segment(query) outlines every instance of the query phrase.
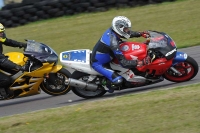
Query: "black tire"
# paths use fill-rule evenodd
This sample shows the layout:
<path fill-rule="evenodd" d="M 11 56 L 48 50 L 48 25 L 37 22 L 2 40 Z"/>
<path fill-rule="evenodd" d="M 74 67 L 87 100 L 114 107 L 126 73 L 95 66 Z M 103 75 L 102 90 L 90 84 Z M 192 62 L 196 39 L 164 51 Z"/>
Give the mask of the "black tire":
<path fill-rule="evenodd" d="M 58 8 L 54 8 L 47 11 L 47 13 L 51 15 L 56 13 L 60 11 Z"/>
<path fill-rule="evenodd" d="M 100 3 L 93 3 L 93 6 L 98 8 L 99 7 L 105 7 L 106 5 L 106 3 L 102 3 L 104 2 Z"/>
<path fill-rule="evenodd" d="M 13 3 L 9 4 L 7 4 L 1 8 L 3 9 L 1 10 L 9 10 L 15 8 L 17 8 L 23 6 L 21 3 Z"/>
<path fill-rule="evenodd" d="M 65 13 L 63 14 L 68 15 L 73 15 L 74 13 L 74 11 L 72 10 L 65 10 Z"/>
<path fill-rule="evenodd" d="M 9 10 L 4 10 L 0 11 L 0 17 L 7 18 L 9 18 L 13 16 L 12 12 Z"/>
<path fill-rule="evenodd" d="M 110 0 L 105 2 L 107 3 L 105 4 L 111 5 L 116 3 L 116 0 Z"/>
<path fill-rule="evenodd" d="M 57 96 L 67 94 L 71 89 L 71 87 L 67 84 L 65 84 L 65 81 L 67 77 L 68 79 L 71 75 L 69 71 L 63 68 L 57 72 L 56 75 L 57 78 L 53 80 L 55 80 L 54 84 L 55 82 L 59 83 L 57 85 L 59 86 L 56 86 L 52 84 L 51 84 L 50 80 L 48 83 L 48 80 L 44 80 L 40 86 L 42 90 L 46 93 L 50 95 Z"/>
<path fill-rule="evenodd" d="M 28 19 L 31 23 L 32 22 L 39 20 L 38 16 L 33 16 Z"/>
<path fill-rule="evenodd" d="M 19 17 L 24 15 L 26 13 L 22 10 L 20 11 L 18 11 L 12 14 L 16 15 L 14 16 L 19 16 Z"/>
<path fill-rule="evenodd" d="M 35 13 L 38 17 L 39 18 L 43 18 L 43 17 L 45 14 L 45 12 L 43 11 L 38 11 Z"/>
<path fill-rule="evenodd" d="M 89 91 L 74 87 L 73 86 L 72 90 L 76 95 L 82 97 L 82 98 L 86 98 L 87 99 L 100 97 L 104 95 L 107 91 L 102 89 L 100 89 L 96 91 Z M 84 73 L 77 71 L 76 71 L 72 74 L 71 78 L 75 79 L 79 79 L 79 81 L 82 77 L 86 76 L 89 76 L 89 74 Z"/>
<path fill-rule="evenodd" d="M 164 78 L 170 81 L 175 82 L 184 82 L 190 80 L 196 76 L 198 72 L 199 68 L 198 64 L 197 63 L 194 59 L 189 56 L 188 56 L 186 60 L 183 62 L 179 63 L 173 67 L 175 68 L 180 72 L 183 74 L 180 76 L 176 75 L 170 70 L 166 71 L 164 75 Z M 183 66 L 180 65 L 183 63 Z"/>
<path fill-rule="evenodd" d="M 37 8 L 29 8 L 31 9 L 26 9 L 27 14 L 28 13 L 32 13 L 33 15 L 36 11 L 37 13 Z"/>
<path fill-rule="evenodd" d="M 23 25 L 27 23 L 28 23 L 28 21 L 24 19 L 20 19 L 19 22 L 19 24 Z"/>
<path fill-rule="evenodd" d="M 27 19 L 28 19 L 32 16 L 29 14 L 24 14 L 22 18 Z"/>
<path fill-rule="evenodd" d="M 50 0 L 52 1 L 48 1 L 47 5 L 50 6 L 54 6 L 59 3 L 61 3 L 57 0 Z"/>
<path fill-rule="evenodd" d="M 51 16 L 55 17 L 59 17 L 64 15 L 64 11 L 60 11 L 58 12 Z"/>
<path fill-rule="evenodd" d="M 51 9 L 53 8 L 50 6 L 44 6 L 40 8 L 42 9 L 40 10 L 42 10 L 46 12 Z"/>
<path fill-rule="evenodd" d="M 21 19 L 18 17 L 14 16 L 10 18 L 12 19 L 11 20 L 14 22 L 17 22 Z"/>
<path fill-rule="evenodd" d="M 83 2 L 85 3 L 80 3 L 80 7 L 87 8 L 91 6 L 92 5 L 88 2 Z"/>
<path fill-rule="evenodd" d="M 13 13 L 18 12 L 23 10 L 23 8 L 12 8 L 11 11 Z"/>
<path fill-rule="evenodd" d="M 40 1 L 42 2 L 38 2 L 34 3 L 34 7 L 41 9 L 42 6 L 46 6 L 48 3 L 48 1 Z"/>
<path fill-rule="evenodd" d="M 29 9 L 34 8 L 34 6 L 32 5 L 27 5 L 22 7 L 25 12 L 28 8 Z"/>
<path fill-rule="evenodd" d="M 10 20 L 8 20 L 4 23 L 2 24 L 6 27 L 12 27 L 10 26 L 14 23 Z"/>

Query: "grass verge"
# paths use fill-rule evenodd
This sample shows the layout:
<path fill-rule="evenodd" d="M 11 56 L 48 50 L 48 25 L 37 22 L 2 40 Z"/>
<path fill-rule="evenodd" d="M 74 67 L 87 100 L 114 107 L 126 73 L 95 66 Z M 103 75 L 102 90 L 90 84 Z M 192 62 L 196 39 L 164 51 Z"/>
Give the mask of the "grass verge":
<path fill-rule="evenodd" d="M 9 117 L 0 118 L 0 132 L 3 133 L 49 133 L 61 132 L 72 133 L 79 133 L 77 132 L 86 133 L 136 133 L 195 133 L 200 132 L 200 120 L 199 118 L 200 114 L 199 109 L 200 111 L 200 92 L 199 88 L 200 84 L 195 85 L 180 87 L 172 89 L 164 90 L 159 90 L 148 92 L 136 94 L 131 94 L 120 97 L 98 101 L 82 103 L 76 105 L 53 109 L 49 109 L 41 111 L 26 114 L 16 115 Z"/>

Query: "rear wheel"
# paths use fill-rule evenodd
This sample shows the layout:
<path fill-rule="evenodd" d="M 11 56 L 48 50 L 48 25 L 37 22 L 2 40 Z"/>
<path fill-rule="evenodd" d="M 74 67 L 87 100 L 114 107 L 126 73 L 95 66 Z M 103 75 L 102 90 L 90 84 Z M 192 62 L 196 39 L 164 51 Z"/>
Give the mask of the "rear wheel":
<path fill-rule="evenodd" d="M 42 90 L 46 93 L 50 95 L 56 96 L 61 95 L 63 95 L 67 93 L 71 90 L 71 88 L 67 83 L 66 85 L 65 80 L 69 78 L 71 75 L 69 71 L 63 68 L 62 69 L 58 71 L 58 72 L 51 75 L 51 73 L 48 79 L 47 77 L 42 83 L 40 86 Z"/>
<path fill-rule="evenodd" d="M 89 99 L 90 98 L 94 98 L 103 96 L 107 91 L 103 89 L 99 89 L 95 91 L 91 91 L 85 90 L 82 88 L 73 87 L 72 90 L 75 94 L 83 98 Z M 88 82 L 89 76 L 91 75 L 77 71 L 75 71 L 72 75 L 72 77 L 70 78 L 81 80 L 87 82 Z"/>
<path fill-rule="evenodd" d="M 173 82 L 182 82 L 190 80 L 196 76 L 198 72 L 199 68 L 197 63 L 194 59 L 189 56 L 188 57 L 184 62 L 181 62 L 175 65 L 174 68 L 180 72 L 181 74 L 182 75 L 177 75 L 171 70 L 166 71 L 164 75 L 165 79 L 166 79 Z"/>

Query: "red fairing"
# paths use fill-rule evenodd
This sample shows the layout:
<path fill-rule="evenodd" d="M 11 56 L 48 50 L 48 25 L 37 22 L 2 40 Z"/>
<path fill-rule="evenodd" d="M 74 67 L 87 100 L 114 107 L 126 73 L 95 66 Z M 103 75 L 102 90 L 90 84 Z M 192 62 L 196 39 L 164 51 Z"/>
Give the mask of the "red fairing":
<path fill-rule="evenodd" d="M 120 49 L 127 60 L 137 60 L 135 59 L 141 60 L 145 58 L 147 54 L 147 48 L 146 44 L 135 42 L 125 42 L 121 44 L 120 45 Z"/>
<path fill-rule="evenodd" d="M 153 71 L 155 71 L 155 75 L 161 75 L 165 73 L 171 66 L 173 60 L 171 59 L 172 60 L 168 60 L 165 58 L 160 58 L 153 61 L 153 62 L 148 65 L 146 65 L 142 67 L 137 67 L 138 70 L 142 72 L 143 72 L 147 71 L 150 75 Z"/>

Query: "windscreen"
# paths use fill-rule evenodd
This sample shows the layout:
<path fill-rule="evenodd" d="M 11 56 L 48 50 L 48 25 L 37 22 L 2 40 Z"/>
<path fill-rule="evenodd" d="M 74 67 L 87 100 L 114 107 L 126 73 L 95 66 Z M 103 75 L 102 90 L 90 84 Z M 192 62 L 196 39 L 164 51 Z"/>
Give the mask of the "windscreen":
<path fill-rule="evenodd" d="M 35 52 L 39 53 L 43 54 L 41 53 L 46 54 L 44 53 L 48 54 L 46 53 L 51 54 L 55 52 L 51 50 L 53 49 L 51 49 L 47 46 L 41 43 L 36 42 L 31 40 L 30 40 L 28 41 L 27 42 L 27 46 L 25 50 L 27 52 Z"/>
<path fill-rule="evenodd" d="M 29 58 L 30 56 L 33 57 L 38 60 L 42 62 L 57 63 L 58 59 L 58 55 L 57 54 L 53 49 L 46 45 L 42 43 L 35 42 L 34 40 L 28 40 L 27 42 L 27 46 L 24 52 L 24 55 L 28 56 Z"/>
<path fill-rule="evenodd" d="M 151 31 L 149 31 L 150 35 L 150 40 L 148 48 L 153 50 L 156 51 L 157 51 L 166 57 L 166 59 L 172 59 L 176 54 L 176 47 L 175 43 L 169 35 L 163 32 Z"/>
<path fill-rule="evenodd" d="M 168 42 L 167 39 L 163 34 L 156 32 L 149 31 L 151 38 L 150 39 L 149 48 L 159 48 L 166 47 Z"/>

